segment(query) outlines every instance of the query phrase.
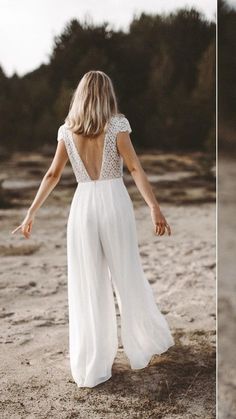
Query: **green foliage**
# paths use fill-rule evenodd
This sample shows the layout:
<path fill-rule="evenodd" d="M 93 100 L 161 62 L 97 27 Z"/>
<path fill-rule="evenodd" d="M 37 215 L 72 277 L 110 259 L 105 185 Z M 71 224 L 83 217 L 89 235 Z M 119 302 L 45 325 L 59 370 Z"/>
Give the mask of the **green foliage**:
<path fill-rule="evenodd" d="M 215 99 L 215 23 L 206 21 L 195 9 L 179 11 L 166 16 L 142 14 L 138 17 L 134 17 L 128 32 L 114 31 L 107 22 L 98 26 L 87 22 L 83 24 L 76 20 L 69 22 L 61 35 L 55 38 L 54 45 L 49 64 L 41 67 L 21 78 L 16 75 L 8 79 L 0 68 L 0 86 L 1 90 L 0 105 L 1 118 L 0 127 L 5 146 L 17 149 L 39 148 L 46 143 L 55 144 L 55 138 L 58 126 L 64 122 L 72 94 L 78 82 L 85 72 L 94 69 L 103 70 L 112 78 L 117 95 L 120 111 L 128 116 L 133 130 L 132 137 L 135 144 L 144 147 L 148 146 L 175 150 L 213 148 Z"/>

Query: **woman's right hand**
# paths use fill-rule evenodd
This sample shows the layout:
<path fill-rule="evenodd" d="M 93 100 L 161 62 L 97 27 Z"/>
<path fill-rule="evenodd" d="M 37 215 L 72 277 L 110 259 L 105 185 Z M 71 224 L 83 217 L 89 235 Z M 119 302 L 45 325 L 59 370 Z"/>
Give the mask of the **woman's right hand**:
<path fill-rule="evenodd" d="M 28 211 L 26 216 L 21 224 L 16 228 L 12 231 L 12 234 L 14 234 L 18 231 L 21 230 L 21 232 L 24 236 L 25 238 L 29 239 L 32 231 L 32 227 L 34 222 L 35 215 L 31 213 Z"/>

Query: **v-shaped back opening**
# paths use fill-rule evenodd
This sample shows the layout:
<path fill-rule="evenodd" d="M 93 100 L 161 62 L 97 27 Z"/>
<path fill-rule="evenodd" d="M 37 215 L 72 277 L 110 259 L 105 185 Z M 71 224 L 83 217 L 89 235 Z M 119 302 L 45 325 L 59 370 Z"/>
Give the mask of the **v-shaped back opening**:
<path fill-rule="evenodd" d="M 91 181 L 95 181 L 100 180 L 102 176 L 104 163 L 105 155 L 105 151 L 107 138 L 109 126 L 109 123 L 107 129 L 107 130 L 104 134 L 103 144 L 102 149 L 100 166 L 99 175 L 96 179 L 93 179 L 89 173 L 88 169 L 85 164 L 85 163 L 82 158 L 81 154 L 76 145 L 72 131 L 69 130 L 71 139 L 77 158 L 80 159 L 83 169 L 86 175 L 89 179 Z"/>

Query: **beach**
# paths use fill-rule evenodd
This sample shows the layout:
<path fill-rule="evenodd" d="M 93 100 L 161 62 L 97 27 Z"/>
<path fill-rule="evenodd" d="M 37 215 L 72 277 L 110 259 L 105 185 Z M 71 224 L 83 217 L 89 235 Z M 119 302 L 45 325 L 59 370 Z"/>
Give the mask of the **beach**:
<path fill-rule="evenodd" d="M 1 326 L 1 395 L 0 414 L 3 419 L 11 418 L 146 419 L 188 419 L 197 418 L 212 419 L 216 417 L 215 406 L 216 281 L 216 248 L 215 179 L 214 167 L 202 153 L 166 154 L 154 150 L 140 154 L 140 159 L 156 194 L 162 210 L 172 229 L 172 236 L 159 236 L 154 234 L 149 210 L 130 175 L 125 171 L 124 180 L 133 202 L 136 221 L 140 254 L 144 271 L 151 285 L 158 306 L 168 321 L 176 344 L 160 356 L 154 355 L 149 366 L 141 370 L 131 370 L 128 359 L 123 350 L 120 334 L 120 315 L 116 302 L 119 347 L 112 371 L 112 376 L 108 381 L 93 388 L 78 388 L 71 376 L 69 360 L 66 241 L 66 228 L 70 205 L 76 185 L 70 166 L 66 167 L 60 182 L 37 214 L 31 239 L 27 240 L 19 235 L 12 237 L 11 232 L 23 219 L 50 160 L 48 154 L 30 153 L 26 156 L 16 153 L 2 165 L 0 197 L 1 240 L 0 245 L 1 266 L 0 270 Z"/>

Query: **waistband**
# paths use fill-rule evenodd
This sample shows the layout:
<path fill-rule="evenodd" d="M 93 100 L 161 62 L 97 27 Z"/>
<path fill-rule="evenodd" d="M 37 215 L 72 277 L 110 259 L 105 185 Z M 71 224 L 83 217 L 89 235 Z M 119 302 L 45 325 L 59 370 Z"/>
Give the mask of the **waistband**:
<path fill-rule="evenodd" d="M 77 185 L 76 190 L 83 188 L 98 187 L 104 185 L 114 184 L 117 183 L 124 184 L 123 176 L 118 177 L 103 179 L 91 180 L 82 182 L 78 182 Z"/>
<path fill-rule="evenodd" d="M 123 181 L 123 176 L 118 177 L 104 179 L 100 179 L 92 180 L 93 179 L 86 181 L 82 182 L 78 182 L 78 185 L 84 184 L 88 184 L 101 183 L 111 181 L 109 182 L 119 181 Z"/>

